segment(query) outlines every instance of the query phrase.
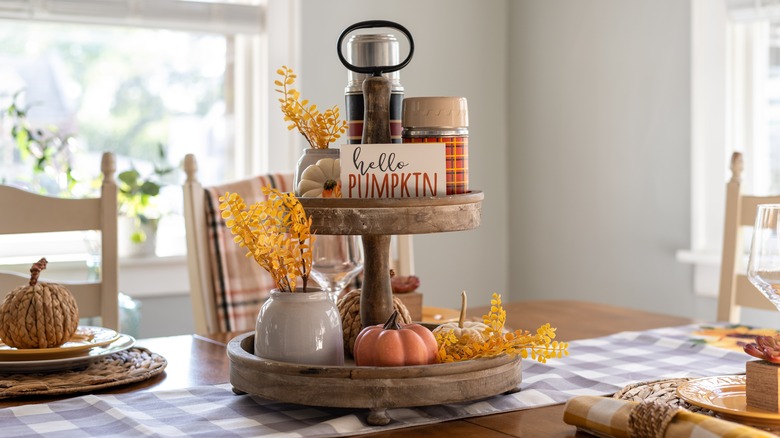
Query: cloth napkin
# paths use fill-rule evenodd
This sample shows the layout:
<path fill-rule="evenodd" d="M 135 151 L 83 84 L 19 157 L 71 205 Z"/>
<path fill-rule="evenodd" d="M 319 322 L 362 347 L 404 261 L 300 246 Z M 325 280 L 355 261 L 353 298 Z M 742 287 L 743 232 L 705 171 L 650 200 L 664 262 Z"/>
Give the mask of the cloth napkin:
<path fill-rule="evenodd" d="M 677 438 L 714 437 L 732 438 L 751 437 L 777 437 L 777 435 L 751 427 L 680 409 L 651 403 L 639 403 L 611 398 L 592 396 L 580 396 L 570 399 L 565 405 L 563 421 L 598 437 L 617 438 L 628 438 L 673 437 Z"/>

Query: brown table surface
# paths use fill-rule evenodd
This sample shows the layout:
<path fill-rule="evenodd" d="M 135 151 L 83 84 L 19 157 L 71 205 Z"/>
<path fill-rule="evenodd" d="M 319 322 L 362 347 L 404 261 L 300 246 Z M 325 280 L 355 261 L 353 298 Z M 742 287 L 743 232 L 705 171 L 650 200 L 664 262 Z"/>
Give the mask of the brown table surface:
<path fill-rule="evenodd" d="M 547 322 L 556 327 L 559 340 L 568 341 L 598 337 L 628 330 L 640 330 L 693 323 L 693 319 L 659 314 L 595 303 L 575 301 L 556 301 L 550 300 L 503 303 L 507 314 L 507 326 L 532 330 Z M 162 355 L 169 361 L 165 373 L 146 381 L 103 391 L 97 393 L 119 393 L 135 391 L 177 389 L 201 385 L 220 384 L 229 382 L 229 363 L 225 349 L 226 343 L 239 333 L 220 333 L 207 336 L 189 335 L 142 339 L 136 343 Z M 562 422 L 563 405 L 551 406 L 471 418 L 370 434 L 371 437 L 421 437 L 444 436 L 449 438 L 468 437 L 562 437 L 591 436 L 577 433 L 575 428 Z M 49 401 L 57 398 L 38 398 L 0 400 L 0 408 Z M 483 307 L 469 310 L 470 316 L 481 316 L 489 310 Z"/>

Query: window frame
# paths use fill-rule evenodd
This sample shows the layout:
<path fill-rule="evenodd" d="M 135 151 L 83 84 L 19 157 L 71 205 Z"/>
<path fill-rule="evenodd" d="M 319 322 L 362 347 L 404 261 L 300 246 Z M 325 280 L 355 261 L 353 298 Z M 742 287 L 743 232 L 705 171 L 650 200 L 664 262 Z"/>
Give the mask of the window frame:
<path fill-rule="evenodd" d="M 226 81 L 233 83 L 234 97 L 233 108 L 234 140 L 233 169 L 235 178 L 294 168 L 301 148 L 301 143 L 289 134 L 280 117 L 272 117 L 268 111 L 276 102 L 276 97 L 270 94 L 269 80 L 278 65 L 294 65 L 299 58 L 300 1 L 268 0 L 243 4 L 225 3 L 220 1 L 194 2 L 183 0 L 136 0 L 124 2 L 112 2 L 109 8 L 104 0 L 60 0 L 56 2 L 38 2 L 30 0 L 0 3 L 0 18 L 27 21 L 52 21 L 72 23 L 99 24 L 172 29 L 187 31 L 205 31 L 222 33 L 230 40 L 234 49 L 226 62 Z M 50 257 L 72 261 L 89 259 L 89 254 L 80 251 L 84 243 L 72 241 L 72 248 L 79 248 L 79 252 L 67 251 L 67 236 Z M 18 249 L 29 246 L 12 244 L 7 252 L 0 249 L 0 265 L 17 264 L 21 255 Z M 182 252 L 161 256 L 182 260 Z M 40 237 L 19 235 L 20 243 Z M 32 249 L 29 256 L 40 256 L 39 251 Z M 272 152 L 269 144 L 275 144 Z M 139 264 L 137 259 L 130 264 Z"/>
<path fill-rule="evenodd" d="M 761 132 L 767 128 L 761 116 L 768 109 L 762 100 L 753 98 L 761 91 L 763 78 L 767 77 L 767 56 L 768 20 L 774 16 L 767 10 L 753 9 L 754 4 L 746 5 L 738 0 L 727 0 L 721 4 L 714 4 L 708 0 L 692 0 L 691 65 L 691 247 L 676 252 L 677 261 L 693 264 L 693 291 L 696 296 L 717 297 L 719 288 L 721 256 L 725 207 L 725 184 L 732 175 L 729 168 L 732 151 L 743 152 L 744 164 L 742 191 L 749 192 L 762 185 L 762 179 L 767 178 L 759 159 L 761 150 L 767 147 L 768 136 Z"/>

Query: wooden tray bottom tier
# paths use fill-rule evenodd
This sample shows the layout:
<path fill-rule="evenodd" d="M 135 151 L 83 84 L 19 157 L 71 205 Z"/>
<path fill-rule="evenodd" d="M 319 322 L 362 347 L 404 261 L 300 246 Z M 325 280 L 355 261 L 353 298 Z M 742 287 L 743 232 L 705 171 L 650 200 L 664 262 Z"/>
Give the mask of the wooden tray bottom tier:
<path fill-rule="evenodd" d="M 400 367 L 358 367 L 351 363 L 341 366 L 317 366 L 293 364 L 263 359 L 253 354 L 254 333 L 250 332 L 239 336 L 230 341 L 227 348 L 230 364 L 230 382 L 237 391 L 251 394 L 278 401 L 314 406 L 356 408 L 366 408 L 374 411 L 369 417 L 369 424 L 386 424 L 383 411 L 388 408 L 423 406 L 482 399 L 516 389 L 521 381 L 521 359 L 505 356 L 443 364 Z"/>

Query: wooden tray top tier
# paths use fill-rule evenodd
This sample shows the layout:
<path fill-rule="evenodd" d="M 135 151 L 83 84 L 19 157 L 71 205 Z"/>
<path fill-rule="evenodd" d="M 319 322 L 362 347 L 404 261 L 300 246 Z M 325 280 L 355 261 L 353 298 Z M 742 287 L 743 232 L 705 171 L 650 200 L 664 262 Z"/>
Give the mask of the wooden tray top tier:
<path fill-rule="evenodd" d="M 364 265 L 360 307 L 361 322 L 363 327 L 384 323 L 393 312 L 392 289 L 390 279 L 390 235 L 419 234 L 476 229 L 481 223 L 481 205 L 484 195 L 480 190 L 471 193 L 438 197 L 390 199 L 308 198 L 298 198 L 312 221 L 312 227 L 315 233 L 325 235 L 361 235 L 364 249 Z"/>
<path fill-rule="evenodd" d="M 333 235 L 392 235 L 419 234 L 469 230 L 479 227 L 481 216 L 481 205 L 484 195 L 480 190 L 464 194 L 435 197 L 392 199 L 309 198 L 298 198 L 309 216 L 312 216 L 313 228 L 318 234 Z"/>

